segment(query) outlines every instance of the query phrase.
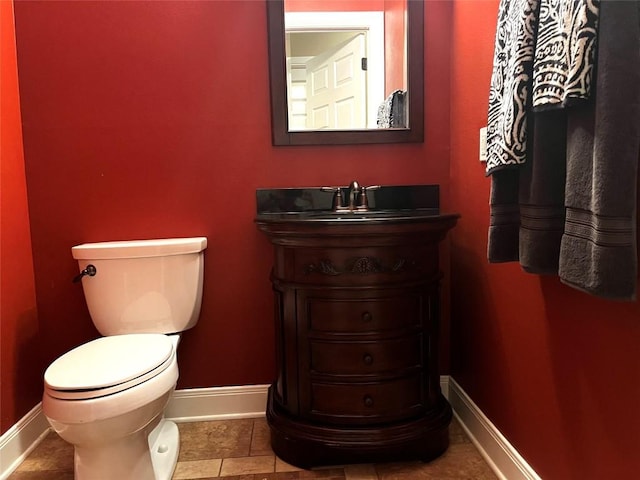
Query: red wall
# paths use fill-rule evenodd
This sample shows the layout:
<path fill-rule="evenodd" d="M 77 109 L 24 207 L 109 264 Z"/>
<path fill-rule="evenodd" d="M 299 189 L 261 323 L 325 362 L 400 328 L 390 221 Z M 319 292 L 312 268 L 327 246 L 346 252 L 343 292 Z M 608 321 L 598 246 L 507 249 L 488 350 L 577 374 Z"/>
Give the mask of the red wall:
<path fill-rule="evenodd" d="M 21 1 L 16 4 L 17 39 L 25 150 L 38 305 L 43 354 L 47 362 L 76 345 L 97 336 L 85 306 L 81 287 L 70 282 L 78 270 L 69 250 L 76 243 L 106 240 L 201 235 L 208 236 L 203 307 L 199 325 L 184 335 L 180 350 L 180 388 L 265 383 L 272 381 L 275 367 L 270 272 L 272 247 L 253 225 L 256 187 L 344 184 L 355 178 L 362 184 L 441 183 L 444 198 L 448 195 L 449 99 L 449 60 L 446 39 L 451 8 L 448 0 L 429 2 L 426 13 L 427 49 L 426 82 L 432 89 L 426 96 L 428 134 L 424 144 L 357 146 L 279 147 L 271 146 L 265 3 L 250 0 L 202 2 L 53 2 Z"/>
<path fill-rule="evenodd" d="M 41 395 L 38 327 L 27 201 L 17 75 L 13 3 L 3 0 L 0 4 L 0 56 L 1 60 L 0 86 L 0 110 L 1 124 L 0 149 L 0 361 L 0 435 L 36 405 Z"/>
<path fill-rule="evenodd" d="M 454 3 L 452 38 L 451 137 L 451 207 L 463 216 L 451 236 L 452 272 L 452 375 L 544 480 L 588 480 L 637 478 L 639 469 L 640 393 L 640 304 L 601 300 L 562 285 L 555 277 L 542 277 L 524 273 L 517 264 L 487 265 L 486 254 L 489 213 L 488 204 L 490 181 L 484 177 L 484 168 L 478 161 L 478 129 L 486 124 L 486 118 L 498 1 L 458 1 Z"/>

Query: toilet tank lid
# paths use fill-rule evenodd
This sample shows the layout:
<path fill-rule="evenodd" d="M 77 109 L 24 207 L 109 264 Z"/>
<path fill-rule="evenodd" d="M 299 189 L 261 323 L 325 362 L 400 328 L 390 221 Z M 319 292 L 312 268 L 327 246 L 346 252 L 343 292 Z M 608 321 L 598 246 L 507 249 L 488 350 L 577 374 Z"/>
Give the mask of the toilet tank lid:
<path fill-rule="evenodd" d="M 95 243 L 86 243 L 72 247 L 72 255 L 74 259 L 113 259 L 136 258 L 176 255 L 202 252 L 207 246 L 207 237 L 191 237 L 189 238 L 176 238 L 141 240 L 99 242 Z"/>

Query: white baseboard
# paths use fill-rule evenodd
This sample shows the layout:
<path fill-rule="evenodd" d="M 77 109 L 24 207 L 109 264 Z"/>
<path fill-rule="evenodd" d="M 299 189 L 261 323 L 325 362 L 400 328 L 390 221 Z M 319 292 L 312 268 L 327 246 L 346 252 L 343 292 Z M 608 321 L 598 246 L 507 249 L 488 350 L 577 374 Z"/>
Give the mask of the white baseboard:
<path fill-rule="evenodd" d="M 248 385 L 244 386 L 217 387 L 179 390 L 175 392 L 165 411 L 165 417 L 176 422 L 186 422 L 244 418 L 255 418 L 265 415 L 267 400 L 267 392 L 269 385 Z"/>
<path fill-rule="evenodd" d="M 6 479 L 39 443 L 49 431 L 49 425 L 46 419 L 42 413 L 41 403 L 38 403 L 35 407 L 1 436 L 0 437 L 0 480 Z"/>
<path fill-rule="evenodd" d="M 440 385 L 444 396 L 449 400 L 456 416 L 464 429 L 498 477 L 502 480 L 540 480 L 540 478 L 506 439 L 486 417 L 458 384 L 448 376 L 441 376 Z M 265 415 L 268 385 L 248 385 L 244 386 L 219 387 L 176 390 L 165 411 L 166 418 L 179 422 L 187 422 L 260 417 Z M 49 431 L 49 425 L 42 412 L 41 404 L 38 404 L 23 418 L 0 437 L 0 480 L 5 480 L 40 442 Z"/>
<path fill-rule="evenodd" d="M 448 399 L 456 417 L 469 437 L 498 477 L 502 480 L 542 480 L 510 443 L 484 414 L 452 377 L 448 378 Z"/>

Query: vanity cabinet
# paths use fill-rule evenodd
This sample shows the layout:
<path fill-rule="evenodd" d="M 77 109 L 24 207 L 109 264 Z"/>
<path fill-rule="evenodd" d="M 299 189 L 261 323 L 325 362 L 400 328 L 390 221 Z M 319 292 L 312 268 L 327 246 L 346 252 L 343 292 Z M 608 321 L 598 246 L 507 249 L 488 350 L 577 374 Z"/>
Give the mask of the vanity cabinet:
<path fill-rule="evenodd" d="M 439 243 L 457 220 L 457 215 L 431 215 L 368 221 L 343 219 L 312 221 L 301 218 L 259 215 L 256 221 L 258 228 L 267 235 L 274 246 L 274 264 L 271 276 L 275 301 L 277 379 L 269 389 L 267 413 L 273 451 L 288 463 L 306 468 L 321 465 L 412 459 L 430 460 L 445 451 L 448 445 L 448 427 L 452 414 L 450 406 L 440 392 L 438 361 L 438 334 L 440 319 L 440 296 Z"/>

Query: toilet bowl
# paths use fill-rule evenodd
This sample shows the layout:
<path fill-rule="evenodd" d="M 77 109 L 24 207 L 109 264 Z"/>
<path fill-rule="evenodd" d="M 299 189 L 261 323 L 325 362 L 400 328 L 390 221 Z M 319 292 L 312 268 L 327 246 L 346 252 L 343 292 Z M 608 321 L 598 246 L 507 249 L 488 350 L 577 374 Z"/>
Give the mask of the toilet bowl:
<path fill-rule="evenodd" d="M 74 461 L 76 478 L 109 479 L 170 479 L 173 470 L 161 472 L 161 466 L 171 463 L 178 453 L 177 428 L 162 420 L 162 413 L 176 385 L 178 370 L 174 344 L 170 337 L 160 334 L 133 334 L 99 338 L 70 351 L 51 364 L 45 374 L 45 391 L 43 397 L 43 410 L 51 426 L 62 438 L 75 446 Z M 159 428 L 163 434 L 156 437 L 157 446 L 149 445 L 149 436 L 154 428 Z"/>
<path fill-rule="evenodd" d="M 163 418 L 163 412 L 175 388 L 178 377 L 177 350 L 181 333 L 169 333 L 164 330 L 180 332 L 194 325 L 199 313 L 202 290 L 202 252 L 206 246 L 206 239 L 199 237 L 195 239 L 179 239 L 93 244 L 81 250 L 80 256 L 93 258 L 79 260 L 81 271 L 86 268 L 87 261 L 91 261 L 97 281 L 91 288 L 90 313 L 100 315 L 102 324 L 119 332 L 83 344 L 62 355 L 47 368 L 44 377 L 43 412 L 53 429 L 65 440 L 74 445 L 75 478 L 81 480 L 169 480 L 175 468 L 179 450 L 179 433 L 176 424 Z M 101 298 L 101 290 L 111 299 L 107 311 L 95 299 Z M 131 314 L 122 315 L 135 305 L 135 325 L 129 325 Z M 176 275 L 183 280 L 182 289 L 174 287 Z M 86 298 L 88 282 L 95 278 L 82 278 Z M 184 311 L 167 320 L 167 310 L 171 312 Z M 129 289 L 122 289 L 122 278 L 128 283 Z M 116 301 L 107 291 L 117 291 Z M 172 276 L 172 282 L 164 281 L 163 276 Z M 183 254 L 184 261 L 175 258 L 165 259 Z M 142 260 L 144 269 L 138 268 Z"/>

